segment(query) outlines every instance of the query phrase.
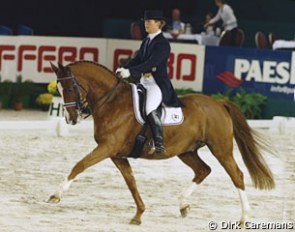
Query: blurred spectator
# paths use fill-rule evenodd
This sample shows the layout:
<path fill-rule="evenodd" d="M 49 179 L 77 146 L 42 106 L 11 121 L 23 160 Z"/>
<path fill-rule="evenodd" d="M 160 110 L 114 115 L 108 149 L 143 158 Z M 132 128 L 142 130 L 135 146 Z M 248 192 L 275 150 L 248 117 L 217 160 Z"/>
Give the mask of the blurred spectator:
<path fill-rule="evenodd" d="M 171 15 L 171 19 L 168 21 L 167 26 L 167 30 L 168 32 L 177 34 L 184 33 L 185 31 L 185 23 L 181 21 L 181 13 L 179 9 L 178 8 L 174 8 L 172 11 Z"/>
<path fill-rule="evenodd" d="M 223 24 L 223 29 L 226 31 L 230 31 L 231 37 L 231 45 L 235 45 L 236 36 L 238 28 L 237 20 L 233 10 L 229 5 L 225 3 L 225 0 L 215 0 L 215 3 L 216 5 L 219 9 L 217 13 L 213 18 L 209 20 L 209 22 L 204 25 L 207 29 L 209 26 L 214 24 L 220 20 L 222 20 Z"/>
<path fill-rule="evenodd" d="M 211 35 L 215 33 L 214 30 L 215 32 L 215 25 L 213 24 L 209 24 L 210 20 L 213 18 L 213 14 L 209 12 L 205 15 L 204 22 L 203 22 L 199 25 L 197 29 L 197 33 L 203 33 L 209 35 Z"/>

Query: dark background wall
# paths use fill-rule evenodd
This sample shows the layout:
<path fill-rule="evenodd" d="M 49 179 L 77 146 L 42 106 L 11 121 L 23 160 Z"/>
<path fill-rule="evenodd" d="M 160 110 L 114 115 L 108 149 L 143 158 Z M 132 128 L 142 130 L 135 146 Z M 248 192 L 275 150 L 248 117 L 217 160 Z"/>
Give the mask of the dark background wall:
<path fill-rule="evenodd" d="M 128 0 L 120 1 L 108 0 L 104 1 L 100 0 L 28 0 L 24 1 L 20 0 L 5 0 L 1 1 L 0 14 L 0 25 L 7 25 L 15 30 L 18 24 L 26 24 L 33 28 L 36 35 L 72 36 L 95 37 L 116 37 L 129 38 L 129 25 L 131 21 L 141 18 L 145 9 L 162 9 L 167 18 L 170 16 L 170 12 L 173 7 L 179 7 L 182 12 L 183 20 L 191 23 L 194 27 L 203 21 L 204 15 L 208 12 L 216 13 L 217 9 L 213 0 Z M 228 0 L 228 3 L 232 6 L 239 21 L 240 27 L 246 31 L 246 46 L 253 46 L 254 42 L 254 34 L 257 30 L 261 30 L 267 33 L 271 31 L 276 33 L 280 38 L 293 39 L 295 34 L 295 0 Z"/>

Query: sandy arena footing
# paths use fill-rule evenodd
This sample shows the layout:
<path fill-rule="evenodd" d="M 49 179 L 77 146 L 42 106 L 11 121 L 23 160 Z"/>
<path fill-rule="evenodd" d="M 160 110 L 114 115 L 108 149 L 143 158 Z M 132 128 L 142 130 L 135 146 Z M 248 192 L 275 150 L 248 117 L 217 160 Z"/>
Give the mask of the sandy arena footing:
<path fill-rule="evenodd" d="M 54 205 L 45 202 L 67 175 L 75 163 L 95 147 L 92 131 L 80 133 L 72 133 L 65 137 L 58 137 L 54 134 L 49 134 L 37 128 L 33 130 L 24 131 L 14 130 L 0 131 L 0 227 L 1 232 L 79 232 L 83 231 L 92 232 L 110 232 L 114 231 L 123 232 L 150 232 L 209 231 L 208 225 L 209 221 L 224 222 L 233 222 L 239 219 L 241 212 L 238 194 L 230 179 L 221 166 L 206 148 L 200 149 L 200 156 L 212 167 L 212 173 L 197 189 L 190 198 L 191 210 L 186 218 L 182 218 L 179 212 L 179 197 L 182 191 L 190 184 L 193 177 L 193 172 L 177 158 L 160 161 L 130 160 L 141 195 L 146 205 L 146 209 L 140 226 L 128 225 L 135 212 L 135 205 L 128 189 L 120 173 L 110 161 L 106 160 L 90 168 L 81 174 L 64 195 L 61 203 Z M 249 222 L 294 222 L 295 216 L 295 155 L 294 136 L 270 134 L 262 130 L 260 131 L 270 137 L 277 152 L 273 155 L 268 153 L 263 154 L 274 174 L 277 187 L 271 191 L 262 191 L 254 189 L 247 171 L 237 148 L 234 149 L 235 157 L 245 176 L 246 189 L 251 207 L 249 215 Z M 47 113 L 39 111 L 0 111 L 0 120 L 48 120 Z"/>

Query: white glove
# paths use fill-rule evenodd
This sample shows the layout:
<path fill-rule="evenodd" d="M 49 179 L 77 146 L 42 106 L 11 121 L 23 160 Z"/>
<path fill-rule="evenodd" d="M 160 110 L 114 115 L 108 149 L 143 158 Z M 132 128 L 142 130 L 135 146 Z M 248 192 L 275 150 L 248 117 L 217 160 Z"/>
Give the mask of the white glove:
<path fill-rule="evenodd" d="M 123 68 L 121 67 L 120 67 L 116 69 L 115 73 L 117 74 L 121 72 Z"/>
<path fill-rule="evenodd" d="M 130 77 L 131 74 L 130 73 L 129 69 L 122 68 L 118 68 L 116 71 L 116 74 L 121 76 L 122 78 L 126 78 Z"/>

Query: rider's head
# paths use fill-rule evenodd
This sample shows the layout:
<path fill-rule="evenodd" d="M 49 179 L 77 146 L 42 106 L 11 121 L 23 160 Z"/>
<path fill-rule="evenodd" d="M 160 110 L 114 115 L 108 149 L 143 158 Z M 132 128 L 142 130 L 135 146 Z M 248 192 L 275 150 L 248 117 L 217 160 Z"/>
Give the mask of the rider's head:
<path fill-rule="evenodd" d="M 163 12 L 159 10 L 146 10 L 144 13 L 144 19 L 146 32 L 150 34 L 153 33 L 155 33 L 160 30 L 165 26 L 166 22 L 166 20 L 164 16 L 163 17 Z"/>

